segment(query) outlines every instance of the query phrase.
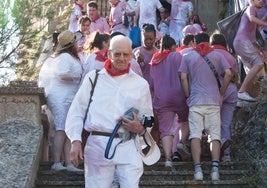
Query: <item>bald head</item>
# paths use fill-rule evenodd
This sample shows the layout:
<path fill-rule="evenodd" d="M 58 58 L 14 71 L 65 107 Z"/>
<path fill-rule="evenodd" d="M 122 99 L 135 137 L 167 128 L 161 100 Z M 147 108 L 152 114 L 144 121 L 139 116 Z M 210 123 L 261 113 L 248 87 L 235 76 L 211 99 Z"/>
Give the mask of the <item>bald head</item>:
<path fill-rule="evenodd" d="M 128 48 L 126 49 L 131 51 L 132 49 L 132 40 L 131 42 L 130 38 L 127 37 L 122 35 L 118 35 L 113 37 L 112 38 L 110 41 L 110 45 L 109 49 L 112 50 L 116 49 L 117 48 Z"/>

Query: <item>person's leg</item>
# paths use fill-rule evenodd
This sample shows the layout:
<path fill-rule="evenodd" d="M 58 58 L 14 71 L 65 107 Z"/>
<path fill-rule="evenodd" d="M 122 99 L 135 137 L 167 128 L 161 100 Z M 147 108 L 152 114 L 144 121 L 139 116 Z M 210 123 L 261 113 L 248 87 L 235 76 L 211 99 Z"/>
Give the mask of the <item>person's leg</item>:
<path fill-rule="evenodd" d="M 202 112 L 203 110 L 203 106 L 194 106 L 189 108 L 189 115 L 188 117 L 189 123 L 190 134 L 189 138 L 191 143 L 191 152 L 193 160 L 194 166 L 194 179 L 197 180 L 203 180 L 203 174 L 201 166 L 201 141 L 202 131 L 204 128 L 204 124 Z"/>
<path fill-rule="evenodd" d="M 84 166 L 85 188 L 102 188 L 107 187 L 107 188 L 111 187 L 113 179 L 114 179 L 115 167 L 114 163 L 109 160 L 105 159 L 104 154 L 104 149 L 106 145 L 106 140 L 107 138 L 99 136 L 89 136 L 84 149 Z"/>
<path fill-rule="evenodd" d="M 219 167 L 220 151 L 221 145 L 220 141 L 221 137 L 221 126 L 220 107 L 218 106 L 210 106 L 206 108 L 205 121 L 205 126 L 208 130 L 210 135 L 211 142 L 210 145 L 211 156 L 212 160 L 212 165 L 211 176 L 212 180 L 219 180 Z"/>
<path fill-rule="evenodd" d="M 172 152 L 173 140 L 173 136 L 175 131 L 174 126 L 175 113 L 174 112 L 166 111 L 162 111 L 158 110 L 157 112 L 158 118 L 159 128 L 161 139 L 163 149 L 165 158 L 166 160 L 166 164 L 164 165 L 171 166 L 171 163 L 168 161 L 172 161 Z"/>
<path fill-rule="evenodd" d="M 160 135 L 158 121 L 157 115 L 157 111 L 155 109 L 154 111 L 154 121 L 155 121 L 150 133 L 155 141 L 159 146 L 160 143 Z"/>
<path fill-rule="evenodd" d="M 187 122 L 182 122 L 180 123 L 181 135 L 181 139 L 180 140 L 184 143 L 188 142 L 189 132 L 189 123 Z"/>
<path fill-rule="evenodd" d="M 130 140 L 130 141 L 120 144 L 117 149 L 114 158 L 113 162 L 116 166 L 116 172 L 118 179 L 119 180 L 120 188 L 138 188 L 140 179 L 143 173 L 143 162 L 141 157 L 136 148 L 134 140 Z"/>
<path fill-rule="evenodd" d="M 54 141 L 53 146 L 54 144 L 54 149 L 53 153 L 54 163 L 62 162 L 61 161 L 61 155 L 63 151 L 64 145 L 64 143 L 66 136 L 65 132 L 61 130 L 59 130 L 55 132 Z"/>
<path fill-rule="evenodd" d="M 239 90 L 240 93 L 244 92 L 248 92 L 249 90 L 253 85 L 253 81 L 254 79 L 261 70 L 262 70 L 263 66 L 264 65 L 255 65 L 255 66 L 251 68 L 249 72 L 247 74 Z"/>
<path fill-rule="evenodd" d="M 179 153 L 182 157 L 182 160 L 185 161 L 189 161 L 191 158 L 190 148 L 188 139 L 189 135 L 189 126 L 188 122 L 179 122 L 181 129 L 180 127 L 181 137 L 179 143 L 176 145 Z"/>
<path fill-rule="evenodd" d="M 221 111 L 221 135 L 222 145 L 220 154 L 222 158 L 222 155 L 230 155 L 230 147 L 229 147 L 231 144 L 231 126 L 232 120 L 236 105 L 236 103 L 229 103 L 225 102 L 222 104 Z M 226 145 L 227 144 L 229 145 Z"/>
<path fill-rule="evenodd" d="M 164 155 L 166 160 L 171 160 L 172 156 L 172 151 L 173 137 L 172 135 L 168 135 L 163 137 L 162 138 L 162 146 L 164 151 Z"/>
<path fill-rule="evenodd" d="M 175 131 L 173 141 L 172 153 L 177 152 L 177 144 L 179 143 L 180 139 L 180 125 L 176 116 L 174 119 L 174 127 Z"/>
<path fill-rule="evenodd" d="M 57 130 L 55 133 L 53 145 L 53 158 L 54 162 L 52 166 L 51 167 L 52 170 L 57 170 L 55 171 L 64 170 L 67 168 L 65 167 L 64 167 L 61 161 L 61 156 L 63 151 L 64 145 L 64 141 L 66 136 L 65 132 L 61 130 Z"/>
<path fill-rule="evenodd" d="M 200 164 L 201 160 L 201 142 L 200 138 L 195 138 L 191 139 L 191 151 L 194 164 Z"/>

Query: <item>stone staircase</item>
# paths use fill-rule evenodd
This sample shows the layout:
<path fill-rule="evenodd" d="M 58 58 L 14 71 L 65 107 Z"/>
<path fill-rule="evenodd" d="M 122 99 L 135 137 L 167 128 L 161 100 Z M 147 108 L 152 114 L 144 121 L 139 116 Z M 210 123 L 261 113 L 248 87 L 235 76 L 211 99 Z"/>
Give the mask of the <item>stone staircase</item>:
<path fill-rule="evenodd" d="M 223 163 L 220 164 L 220 181 L 211 181 L 210 176 L 211 162 L 203 162 L 202 166 L 204 173 L 204 181 L 193 181 L 193 162 L 174 162 L 173 168 L 165 168 L 163 160 L 160 160 L 158 163 L 152 166 L 145 166 L 145 170 L 140 182 L 140 188 L 159 188 L 163 187 L 174 188 L 244 188 L 249 186 L 245 182 L 246 175 L 248 174 L 248 163 L 238 161 Z M 57 172 L 50 170 L 51 162 L 41 162 L 36 183 L 36 188 L 55 188 L 53 187 L 62 188 L 80 188 L 84 187 L 84 176 L 83 172 L 69 172 L 65 171 Z"/>

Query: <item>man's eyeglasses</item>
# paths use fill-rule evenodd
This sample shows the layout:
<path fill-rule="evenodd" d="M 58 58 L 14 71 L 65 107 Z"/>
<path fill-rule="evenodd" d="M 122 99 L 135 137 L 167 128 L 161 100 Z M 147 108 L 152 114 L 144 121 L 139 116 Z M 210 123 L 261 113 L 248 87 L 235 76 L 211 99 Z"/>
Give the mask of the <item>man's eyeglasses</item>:
<path fill-rule="evenodd" d="M 115 58 L 118 58 L 122 56 L 123 58 L 127 58 L 131 56 L 131 53 L 127 53 L 117 52 L 112 52 L 112 49 L 111 51 L 112 53 Z"/>

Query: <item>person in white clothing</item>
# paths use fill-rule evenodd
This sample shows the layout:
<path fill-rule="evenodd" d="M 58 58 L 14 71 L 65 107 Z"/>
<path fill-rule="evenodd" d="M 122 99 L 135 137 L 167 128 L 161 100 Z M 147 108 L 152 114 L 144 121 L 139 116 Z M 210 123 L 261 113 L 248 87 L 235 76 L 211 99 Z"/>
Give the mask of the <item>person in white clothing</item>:
<path fill-rule="evenodd" d="M 79 161 L 84 159 L 85 173 L 85 188 L 104 188 L 111 187 L 115 172 L 117 174 L 121 188 L 138 188 L 140 178 L 143 173 L 143 164 L 141 156 L 136 147 L 134 139 L 130 137 L 117 146 L 114 157 L 111 160 L 104 157 L 105 149 L 110 136 L 118 121 L 121 121 L 121 126 L 118 130 L 119 134 L 115 136 L 111 149 L 112 151 L 115 145 L 123 139 L 118 135 L 125 135 L 130 133 L 142 135 L 146 130 L 140 121 L 144 115 L 153 116 L 151 97 L 148 83 L 141 77 L 131 70 L 129 62 L 132 57 L 131 40 L 127 37 L 119 35 L 111 38 L 108 54 L 109 59 L 106 62 L 104 68 L 98 72 L 99 75 L 88 111 L 87 112 L 90 96 L 90 91 L 92 87 L 89 78 L 94 79 L 96 72 L 92 71 L 87 74 L 75 97 L 69 110 L 66 122 L 66 133 L 71 141 L 71 157 L 72 161 L 75 166 L 79 165 Z M 81 141 L 81 135 L 83 127 L 91 133 L 86 143 L 83 156 Z M 132 113 L 133 119 L 129 119 L 122 115 L 132 107 L 139 109 L 139 114 Z M 85 117 L 86 117 L 84 127 L 83 122 Z"/>
<path fill-rule="evenodd" d="M 82 80 L 84 79 L 85 75 L 89 72 L 93 70 L 99 70 L 103 68 L 106 60 L 107 60 L 108 56 L 107 55 L 110 41 L 110 37 L 111 38 L 109 34 L 102 34 L 98 32 L 93 32 L 95 33 L 92 33 L 86 42 L 84 46 L 86 50 L 87 55 L 88 54 L 85 62 L 83 65 L 83 71 Z"/>
<path fill-rule="evenodd" d="M 54 138 L 53 147 L 54 150 L 52 155 L 54 163 L 51 167 L 52 170 L 61 171 L 59 170 L 78 171 L 83 171 L 75 167 L 74 167 L 70 160 L 70 151 L 71 145 L 70 140 L 66 137 L 65 130 L 65 122 L 68 111 L 72 101 L 78 89 L 81 77 L 82 71 L 82 67 L 79 60 L 77 49 L 77 40 L 80 39 L 81 35 L 75 34 L 68 30 L 66 30 L 58 35 L 58 43 L 54 57 L 49 58 L 43 65 L 40 71 L 39 76 L 39 86 L 44 87 L 45 91 L 45 95 L 47 100 L 47 105 L 49 109 L 52 113 L 54 117 L 55 134 Z M 64 160 L 66 167 L 62 165 Z M 62 154 L 63 154 L 64 159 L 61 158 Z"/>
<path fill-rule="evenodd" d="M 177 45 L 180 46 L 182 43 L 183 34 L 182 33 L 183 28 L 188 24 L 189 18 L 192 14 L 193 10 L 193 5 L 191 1 L 187 0 L 165 0 L 172 5 L 170 19 L 169 32 L 170 30 L 170 36 L 175 39 Z"/>
<path fill-rule="evenodd" d="M 68 29 L 72 32 L 75 32 L 79 30 L 79 25 L 78 21 L 82 15 L 83 5 L 84 1 L 82 0 L 75 0 L 74 2 L 74 6 L 70 16 Z"/>

